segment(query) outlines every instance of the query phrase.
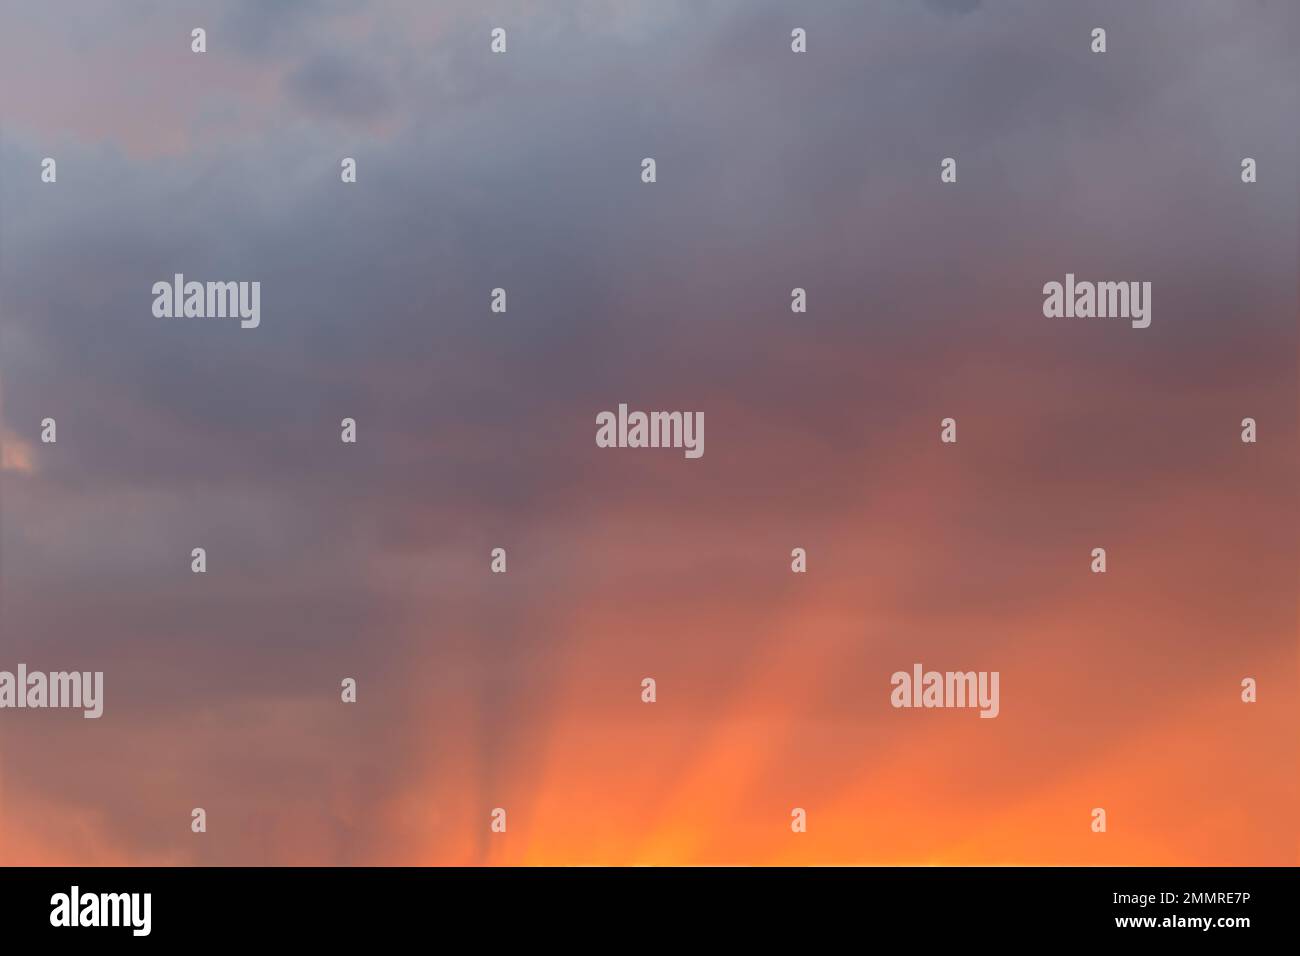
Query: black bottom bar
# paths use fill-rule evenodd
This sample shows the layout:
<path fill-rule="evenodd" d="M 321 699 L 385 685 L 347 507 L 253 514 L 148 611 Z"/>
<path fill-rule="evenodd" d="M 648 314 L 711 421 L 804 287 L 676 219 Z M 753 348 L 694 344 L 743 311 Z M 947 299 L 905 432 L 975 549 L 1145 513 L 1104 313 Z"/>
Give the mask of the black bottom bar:
<path fill-rule="evenodd" d="M 413 938 L 460 948 L 466 943 L 533 942 L 651 943 L 674 949 L 702 938 L 769 943 L 777 940 L 881 942 L 902 931 L 922 947 L 941 939 L 963 939 L 973 944 L 1048 937 L 1131 938 L 1139 944 L 1209 940 L 1218 945 L 1295 933 L 1296 869 L 1050 868 L 606 869 L 253 869 L 239 868 L 43 869 L 0 869 L 0 905 L 6 941 L 38 938 L 41 942 L 161 944 L 273 941 L 335 945 L 345 941 L 400 944 Z"/>

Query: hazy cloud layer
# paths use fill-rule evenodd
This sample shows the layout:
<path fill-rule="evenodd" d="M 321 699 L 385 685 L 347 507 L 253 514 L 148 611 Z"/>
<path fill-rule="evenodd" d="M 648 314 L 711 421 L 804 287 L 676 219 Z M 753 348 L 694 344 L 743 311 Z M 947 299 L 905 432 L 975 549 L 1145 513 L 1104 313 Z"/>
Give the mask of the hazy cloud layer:
<path fill-rule="evenodd" d="M 105 670 L 108 699 L 103 721 L 7 711 L 0 723 L 0 853 L 15 862 L 770 862 L 758 820 L 787 813 L 786 765 L 859 842 L 812 844 L 804 863 L 952 858 L 967 862 L 1291 862 L 1295 782 L 1296 10 L 1282 3 L 826 3 L 560 3 L 253 3 L 0 3 L 0 365 L 5 469 L 0 477 L 0 664 Z M 985 728 L 919 726 L 882 707 L 888 673 L 916 659 L 1001 669 L 1019 701 Z M 1252 784 L 1197 797 L 1191 761 L 1144 764 L 1130 747 L 1149 736 L 1177 753 L 1247 671 L 1274 678 L 1250 755 L 1218 754 Z M 701 460 L 594 448 L 594 414 L 618 405 L 704 410 L 708 449 Z M 1152 328 L 1042 318 L 1042 284 L 1065 275 L 1154 283 Z M 151 284 L 179 272 L 196 279 L 261 281 L 262 324 L 153 318 Z M 1095 859 L 1056 825 L 1107 785 L 1141 817 L 1177 791 L 1179 807 Z M 704 798 L 743 781 L 734 834 L 708 836 Z M 563 801 L 621 806 L 607 833 L 568 833 Z M 526 842 L 488 845 L 487 808 L 515 806 Z M 969 793 L 917 756 L 972 752 Z M 1035 825 L 999 857 L 995 821 L 1014 806 Z M 660 673 L 667 705 L 647 718 L 634 693 L 645 673 Z M 1190 845 L 1177 834 L 1212 811 L 1239 821 Z M 207 805 L 222 839 L 191 839 L 188 811 Z M 1111 549 L 1115 572 L 1099 582 L 1083 572 L 1099 541 Z M 934 803 L 891 802 L 915 779 L 929 780 Z M 792 546 L 811 549 L 808 580 L 790 581 Z M 352 675 L 362 689 L 355 709 L 337 703 L 338 680 Z M 938 446 L 938 420 L 959 418 L 960 444 Z M 1259 446 L 1236 440 L 1243 415 L 1261 421 Z M 509 574 L 486 573 L 493 546 L 510 549 Z M 932 842 L 895 843 L 890 834 L 925 824 Z M 488 30 L 509 29 L 509 54 L 489 53 Z M 809 54 L 789 53 L 791 26 L 808 29 Z M 1087 52 L 1095 25 L 1108 28 L 1110 53 Z M 39 444 L 42 417 L 58 418 L 58 445 Z M 809 314 L 789 313 L 793 286 L 809 289 Z M 958 158 L 958 184 L 938 183 L 942 157 Z M 40 183 L 41 157 L 58 158 L 58 185 Z M 188 554 L 205 545 L 210 573 L 191 575 Z M 1239 183 L 1244 155 L 1259 159 L 1260 182 Z M 494 286 L 508 289 L 508 315 L 487 311 Z M 342 417 L 358 420 L 359 444 L 338 442 Z M 208 54 L 188 52 L 192 27 L 208 29 Z M 339 182 L 341 157 L 358 159 L 358 184 Z M 854 800 L 872 798 L 876 823 L 854 820 Z M 657 158 L 659 182 L 639 183 L 642 157 Z"/>

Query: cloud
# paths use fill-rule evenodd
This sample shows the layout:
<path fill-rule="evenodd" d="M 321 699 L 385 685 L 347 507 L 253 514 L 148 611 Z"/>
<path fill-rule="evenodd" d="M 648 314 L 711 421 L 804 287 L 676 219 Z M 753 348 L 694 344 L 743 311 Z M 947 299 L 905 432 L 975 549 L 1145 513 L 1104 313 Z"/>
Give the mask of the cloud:
<path fill-rule="evenodd" d="M 313 55 L 285 78 L 285 85 L 290 95 L 310 113 L 350 120 L 379 120 L 391 107 L 391 97 L 383 78 L 359 63 L 335 52 Z"/>
<path fill-rule="evenodd" d="M 34 472 L 33 457 L 33 450 L 30 444 L 6 428 L 0 427 L 0 470 L 29 475 Z"/>
<path fill-rule="evenodd" d="M 1158 693 L 1210 696 L 1240 648 L 1264 654 L 1294 612 L 1294 562 L 1278 511 L 1291 506 L 1293 453 L 1282 441 L 1254 446 L 1250 494 L 1243 499 L 1235 423 L 1248 411 L 1279 437 L 1294 425 L 1295 188 L 1282 174 L 1245 189 L 1234 179 L 1244 142 L 1269 170 L 1294 169 L 1295 141 L 1282 123 L 1292 62 L 1271 15 L 1116 9 L 1110 35 L 1142 37 L 1142 57 L 1087 58 L 1083 13 L 1038 2 L 984 9 L 977 31 L 949 30 L 899 4 L 809 6 L 810 54 L 789 53 L 788 4 L 592 3 L 540 18 L 511 7 L 511 54 L 492 59 L 478 4 L 239 4 L 210 30 L 207 59 L 186 52 L 187 22 L 94 20 L 71 55 L 58 18 L 5 13 L 16 57 L 0 57 L 0 77 L 49 58 L 49 74 L 14 103 L 1 145 L 0 370 L 4 375 L 3 626 L 8 651 L 53 666 L 104 665 L 110 686 L 91 789 L 61 771 L 89 753 L 80 722 L 5 735 L 8 831 L 41 806 L 65 808 L 91 832 L 72 842 L 117 861 L 190 858 L 162 825 L 195 789 L 218 794 L 233 825 L 221 862 L 489 860 L 481 804 L 504 792 L 550 854 L 724 861 L 739 845 L 713 842 L 692 823 L 690 804 L 740 766 L 749 785 L 736 825 L 758 833 L 786 759 L 829 801 L 904 790 L 910 763 L 901 758 L 857 779 L 832 755 L 895 741 L 866 690 L 900 656 L 1006 659 L 1006 670 L 1078 675 L 1076 708 L 1113 691 L 1112 655 L 1137 663 L 1115 720 L 1089 719 L 1087 762 L 1053 757 L 1058 782 L 1092 770 L 1132 728 L 1159 722 L 1140 674 L 1165 659 L 1189 662 Z M 1045 323 L 1038 289 L 1064 274 L 1156 280 L 1151 334 L 1092 323 Z M 709 449 L 700 461 L 594 448 L 594 413 L 621 403 L 705 411 Z M 199 280 L 261 280 L 262 327 L 153 318 L 150 286 L 179 271 Z M 1036 765 L 1062 731 L 1049 684 L 1017 695 L 1025 722 L 1014 736 L 963 748 L 972 766 Z M 594 806 L 620 806 L 638 773 L 648 782 L 627 820 L 566 852 L 562 822 L 577 785 Z M 940 853 L 974 812 L 948 791 L 933 798 Z M 646 724 L 634 691 L 652 667 L 675 711 Z M 1204 851 L 1276 841 L 1277 818 L 1266 814 Z M 1099 537 L 1123 571 L 1102 582 L 1074 577 Z M 861 836 L 914 832 L 902 798 Z M 359 713 L 341 712 L 335 690 L 342 674 L 359 677 Z M 795 544 L 810 547 L 810 579 L 793 583 L 784 558 Z M 35 444 L 45 414 L 59 418 L 58 451 Z M 940 448 L 936 425 L 958 416 L 961 445 Z M 486 574 L 489 549 L 509 549 L 509 575 Z M 58 186 L 38 182 L 40 157 L 59 156 Z M 938 183 L 939 159 L 958 157 L 959 184 Z M 643 187 L 638 163 L 657 156 L 661 181 Z M 1053 811 L 1021 788 L 1003 805 Z M 794 285 L 809 289 L 809 313 L 788 312 Z M 209 574 L 188 572 L 195 545 L 208 547 Z M 358 184 L 338 180 L 343 155 L 359 159 Z M 487 311 L 493 287 L 508 288 L 509 313 Z M 341 417 L 358 419 L 359 443 L 339 442 Z M 647 818 L 664 843 L 641 849 Z M 990 776 L 988 801 L 1011 793 Z M 162 788 L 141 801 L 137 778 Z"/>
<path fill-rule="evenodd" d="M 941 14 L 950 15 L 964 15 L 972 12 L 980 7 L 982 0 L 922 0 L 927 7 Z"/>

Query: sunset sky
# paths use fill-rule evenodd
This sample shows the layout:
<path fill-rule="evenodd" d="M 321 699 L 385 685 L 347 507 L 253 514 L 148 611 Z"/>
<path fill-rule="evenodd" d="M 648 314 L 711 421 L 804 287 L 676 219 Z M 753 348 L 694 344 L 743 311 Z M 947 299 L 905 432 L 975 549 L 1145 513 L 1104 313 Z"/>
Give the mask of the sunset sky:
<path fill-rule="evenodd" d="M 0 710 L 0 864 L 1295 864 L 1300 856 L 1297 577 L 1297 6 L 1281 0 L 1050 3 L 1021 0 L 399 2 L 0 1 L 0 669 L 104 671 L 104 717 L 63 710 Z M 1001 714 L 890 708 L 890 675 L 913 666 L 1001 672 Z M 261 324 L 153 317 L 151 285 L 173 277 L 261 281 Z M 704 412 L 706 453 L 596 448 L 595 415 L 619 407 Z M 1044 318 L 1042 285 L 1065 278 L 1152 282 L 1152 322 Z M 493 287 L 508 289 L 508 313 L 488 311 Z M 957 158 L 958 182 L 939 183 L 942 158 Z M 793 547 L 808 549 L 808 573 L 790 573 Z M 939 442 L 942 418 L 958 420 L 958 443 Z M 492 808 L 508 809 L 508 832 L 489 832 Z M 808 313 L 790 313 L 794 286 L 808 289 Z M 489 572 L 494 547 L 508 550 L 508 574 Z M 508 30 L 508 54 L 488 50 L 495 26 Z M 808 53 L 790 52 L 791 28 L 807 29 Z M 357 183 L 340 182 L 341 158 L 357 158 Z M 808 833 L 791 833 L 792 807 L 807 809 Z M 208 832 L 190 833 L 191 808 L 207 810 Z M 339 441 L 342 418 L 357 419 L 357 444 Z M 1107 548 L 1107 574 L 1089 572 L 1094 547 Z M 190 29 L 202 26 L 209 52 L 190 53 Z M 1108 29 L 1108 52 L 1088 51 L 1096 26 Z M 658 182 L 640 182 L 642 157 L 656 158 Z M 339 701 L 342 678 L 357 679 L 357 703 Z M 40 443 L 44 417 L 57 419 L 58 443 Z M 1259 182 L 1240 182 L 1245 156 L 1258 160 Z M 190 549 L 202 546 L 208 573 L 190 573 Z M 1092 808 L 1107 809 L 1107 833 L 1090 832 Z M 1240 701 L 1245 676 L 1258 680 L 1258 703 Z M 1258 443 L 1239 440 L 1246 416 L 1258 420 Z M 642 678 L 656 678 L 658 701 L 641 703 Z M 57 159 L 57 184 L 40 181 L 45 156 Z"/>

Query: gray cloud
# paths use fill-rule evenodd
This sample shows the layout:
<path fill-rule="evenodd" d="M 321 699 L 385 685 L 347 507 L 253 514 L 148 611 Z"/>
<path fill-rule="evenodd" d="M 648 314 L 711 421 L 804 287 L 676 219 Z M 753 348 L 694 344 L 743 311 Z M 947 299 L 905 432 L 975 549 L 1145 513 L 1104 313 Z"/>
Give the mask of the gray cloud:
<path fill-rule="evenodd" d="M 219 23 L 234 51 L 176 64 L 159 53 L 188 22 L 96 20 L 82 58 L 24 94 L 61 104 L 59 87 L 128 89 L 104 134 L 67 125 L 60 133 L 13 120 L 0 143 L 0 332 L 5 424 L 31 443 L 44 414 L 59 417 L 60 445 L 39 451 L 37 476 L 3 475 L 4 626 L 16 649 L 106 655 L 110 646 L 152 663 L 124 692 L 128 703 L 167 685 L 169 706 L 202 714 L 234 686 L 239 707 L 286 692 L 309 699 L 350 660 L 373 660 L 372 684 L 394 689 L 388 716 L 425 706 L 400 671 L 412 644 L 447 651 L 446 687 L 477 693 L 484 762 L 476 782 L 487 793 L 521 744 L 509 731 L 571 623 L 547 604 L 547 592 L 602 573 L 582 534 L 615 524 L 631 538 L 650 534 L 679 507 L 700 533 L 776 514 L 826 536 L 867 497 L 893 503 L 908 433 L 958 401 L 993 427 L 972 460 L 981 497 L 1004 507 L 970 513 L 1005 547 L 1045 526 L 1071 530 L 1070 481 L 1103 482 L 1135 516 L 1162 488 L 1123 489 L 1116 459 L 1146 475 L 1223 474 L 1180 416 L 1192 403 L 1230 422 L 1247 398 L 1282 429 L 1293 420 L 1295 224 L 1292 13 L 1282 6 L 1225 11 L 1220 3 L 1116 4 L 1106 11 L 1113 52 L 1097 59 L 1085 52 L 1092 13 L 1034 2 L 984 5 L 978 17 L 933 17 L 905 5 L 820 4 L 800 11 L 812 53 L 788 53 L 789 5 L 576 4 L 538 19 L 510 6 L 511 54 L 492 58 L 479 5 L 248 3 L 234 5 Z M 709 410 L 711 449 L 688 485 L 665 464 L 591 458 L 592 415 L 620 401 Z M 1067 271 L 1155 278 L 1158 312 L 1149 338 L 1042 329 L 1039 286 Z M 149 287 L 179 271 L 198 279 L 260 279 L 262 328 L 152 318 Z M 509 538 L 535 569 L 509 597 L 488 592 L 480 574 L 487 547 Z M 10 36 L 33 29 L 57 58 L 62 27 L 28 5 L 4 12 Z M 151 822 L 130 816 L 131 787 L 121 781 L 106 800 L 128 831 L 147 840 Z M 222 571 L 197 590 L 183 557 L 201 539 Z M 147 148 L 172 125 L 166 103 L 195 124 L 179 151 Z M 301 800 L 334 782 L 313 763 L 284 785 Z M 1043 406 L 1070 426 L 1059 434 L 1008 424 Z M 1047 579 L 1035 568 L 1016 581 L 977 581 L 995 600 Z M 734 540 L 693 559 L 743 565 L 755 557 Z M 1051 514 L 1016 506 L 1032 485 L 1055 488 Z M 1261 157 L 1262 182 L 1243 191 L 1235 171 L 1243 154 Z M 809 288 L 812 312 L 793 326 L 787 304 L 792 285 Z M 396 762 L 420 734 L 408 728 L 379 750 Z M 958 157 L 960 186 L 939 187 L 938 160 Z M 38 182 L 40 157 L 58 154 L 59 186 Z M 658 158 L 660 182 L 648 188 L 637 180 L 642 156 Z M 488 314 L 488 289 L 509 289 L 509 316 Z M 344 414 L 361 423 L 358 447 L 337 441 Z M 341 156 L 358 157 L 359 184 L 339 183 Z M 281 793 L 262 787 L 248 812 L 267 813 Z M 978 3 L 930 0 L 930 10 L 967 14 Z M 972 545 L 934 560 L 955 575 Z M 645 562 L 681 560 L 669 545 L 650 546 Z M 200 130 L 208 110 L 226 117 L 221 136 Z M 288 740 L 314 718 L 288 713 Z M 341 746 L 366 755 L 374 734 Z M 1096 414 L 1071 417 L 1086 393 Z"/>
<path fill-rule="evenodd" d="M 942 14 L 961 15 L 968 14 L 979 8 L 982 0 L 924 0 L 925 6 Z"/>
<path fill-rule="evenodd" d="M 390 95 L 383 78 L 336 52 L 312 56 L 286 77 L 286 86 L 290 93 L 308 112 L 327 116 L 336 115 L 345 119 L 374 120 L 383 116 L 390 106 Z"/>

